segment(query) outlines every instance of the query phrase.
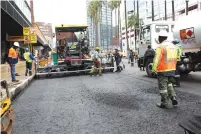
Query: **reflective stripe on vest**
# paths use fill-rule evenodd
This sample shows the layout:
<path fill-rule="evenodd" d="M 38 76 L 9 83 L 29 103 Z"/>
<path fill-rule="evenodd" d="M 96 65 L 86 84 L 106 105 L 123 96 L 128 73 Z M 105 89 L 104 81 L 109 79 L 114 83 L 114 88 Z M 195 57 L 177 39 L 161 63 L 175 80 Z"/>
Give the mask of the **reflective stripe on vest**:
<path fill-rule="evenodd" d="M 26 52 L 25 54 L 24 52 L 24 57 L 27 62 L 32 62 L 32 59 L 30 57 L 30 52 Z"/>
<path fill-rule="evenodd" d="M 169 71 L 176 70 L 177 56 L 177 50 L 175 46 L 171 43 L 167 42 L 164 43 L 166 44 L 162 44 L 158 49 L 160 49 L 160 50 L 156 52 L 159 52 L 160 57 L 161 56 L 158 62 L 159 62 L 157 68 L 157 72 L 164 72 Z"/>

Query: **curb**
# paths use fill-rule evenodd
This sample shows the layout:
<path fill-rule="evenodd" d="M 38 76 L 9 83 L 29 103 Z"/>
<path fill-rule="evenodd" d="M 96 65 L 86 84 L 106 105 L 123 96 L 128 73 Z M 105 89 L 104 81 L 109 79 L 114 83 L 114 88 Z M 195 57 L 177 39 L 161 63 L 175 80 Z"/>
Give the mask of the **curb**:
<path fill-rule="evenodd" d="M 35 73 L 34 75 L 25 80 L 23 80 L 23 82 L 18 85 L 16 86 L 18 87 L 11 88 L 9 91 L 10 96 L 11 100 L 14 100 L 20 93 L 26 89 L 26 87 L 28 87 L 30 85 L 33 80 L 35 76 Z"/>

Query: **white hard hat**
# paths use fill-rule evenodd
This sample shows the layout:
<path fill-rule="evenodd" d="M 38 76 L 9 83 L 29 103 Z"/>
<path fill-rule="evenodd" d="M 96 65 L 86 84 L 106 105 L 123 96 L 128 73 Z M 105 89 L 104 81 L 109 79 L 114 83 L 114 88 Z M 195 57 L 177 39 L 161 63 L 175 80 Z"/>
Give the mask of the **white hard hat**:
<path fill-rule="evenodd" d="M 14 46 L 19 47 L 19 43 L 18 42 L 14 42 Z"/>
<path fill-rule="evenodd" d="M 165 30 L 161 30 L 163 31 L 160 31 L 158 36 L 168 37 L 168 32 Z"/>

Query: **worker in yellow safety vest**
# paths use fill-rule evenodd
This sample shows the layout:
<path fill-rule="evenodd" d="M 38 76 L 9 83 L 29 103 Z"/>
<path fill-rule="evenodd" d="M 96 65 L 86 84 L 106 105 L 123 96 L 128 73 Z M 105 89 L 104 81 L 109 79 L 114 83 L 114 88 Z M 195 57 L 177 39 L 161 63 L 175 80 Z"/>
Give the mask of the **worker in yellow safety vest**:
<path fill-rule="evenodd" d="M 18 42 L 14 42 L 13 46 L 9 49 L 8 56 L 8 62 L 10 66 L 12 81 L 13 82 L 17 82 L 20 80 L 16 80 L 15 75 L 15 66 L 18 62 L 18 57 L 16 49 L 19 47 L 19 43 Z"/>
<path fill-rule="evenodd" d="M 181 65 L 181 61 L 182 51 L 181 45 L 179 43 L 181 42 L 177 39 L 173 40 L 172 42 L 175 46 L 177 49 L 177 63 L 175 75 L 175 85 L 174 86 L 180 87 L 180 78 L 179 65 Z"/>
<path fill-rule="evenodd" d="M 29 76 L 33 75 L 32 74 L 32 61 L 35 60 L 34 56 L 30 53 L 28 48 L 25 49 L 26 52 L 24 54 L 24 58 L 26 62 L 26 68 L 25 75 L 26 77 L 28 72 L 29 72 Z"/>
<path fill-rule="evenodd" d="M 159 92 L 161 96 L 161 103 L 159 103 L 156 105 L 160 108 L 167 108 L 169 97 L 172 101 L 172 105 L 175 106 L 179 103 L 177 102 L 176 98 L 176 95 L 175 90 L 173 86 L 175 73 L 177 60 L 177 50 L 175 46 L 171 42 L 167 41 L 168 37 L 168 34 L 166 30 L 163 30 L 159 32 L 159 35 L 158 40 L 161 45 L 156 49 L 156 52 L 153 65 L 152 72 L 156 72 L 157 73 L 159 89 Z"/>

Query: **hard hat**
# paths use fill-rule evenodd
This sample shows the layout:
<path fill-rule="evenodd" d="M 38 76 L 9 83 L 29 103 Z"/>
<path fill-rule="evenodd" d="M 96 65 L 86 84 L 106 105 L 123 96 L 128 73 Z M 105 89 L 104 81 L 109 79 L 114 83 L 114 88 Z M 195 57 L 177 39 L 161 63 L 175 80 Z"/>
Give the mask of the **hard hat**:
<path fill-rule="evenodd" d="M 25 48 L 25 51 L 28 52 L 30 50 L 27 48 Z"/>
<path fill-rule="evenodd" d="M 179 44 L 181 42 L 177 39 L 176 39 L 171 42 L 174 44 Z"/>
<path fill-rule="evenodd" d="M 168 37 L 168 32 L 165 30 L 163 30 L 159 32 L 159 36 L 166 37 Z"/>
<path fill-rule="evenodd" d="M 19 43 L 18 42 L 14 42 L 14 46 L 19 47 Z"/>
<path fill-rule="evenodd" d="M 100 48 L 98 47 L 94 48 L 97 50 L 100 50 Z"/>

